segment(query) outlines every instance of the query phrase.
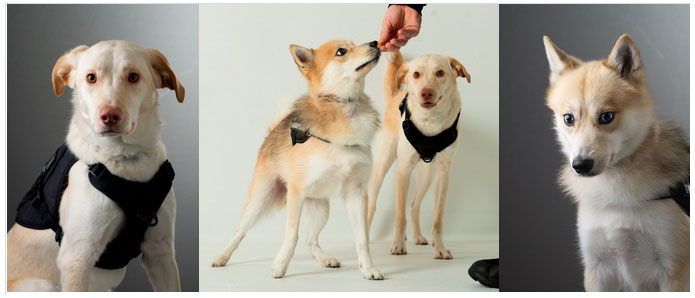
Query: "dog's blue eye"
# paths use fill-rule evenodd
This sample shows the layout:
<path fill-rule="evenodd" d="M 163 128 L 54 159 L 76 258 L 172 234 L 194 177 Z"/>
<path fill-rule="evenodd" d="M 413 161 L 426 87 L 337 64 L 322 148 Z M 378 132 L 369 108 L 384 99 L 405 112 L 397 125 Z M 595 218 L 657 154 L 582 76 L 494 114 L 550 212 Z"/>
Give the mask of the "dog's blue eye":
<path fill-rule="evenodd" d="M 607 124 L 611 122 L 614 118 L 614 113 L 612 112 L 605 112 L 601 114 L 599 118 L 599 123 L 602 124 Z"/>
<path fill-rule="evenodd" d="M 565 114 L 564 117 L 564 121 L 567 126 L 573 126 L 575 120 L 573 115 L 571 114 Z"/>
<path fill-rule="evenodd" d="M 339 48 L 336 53 L 336 56 L 343 56 L 347 51 L 347 50 L 343 48 Z"/>

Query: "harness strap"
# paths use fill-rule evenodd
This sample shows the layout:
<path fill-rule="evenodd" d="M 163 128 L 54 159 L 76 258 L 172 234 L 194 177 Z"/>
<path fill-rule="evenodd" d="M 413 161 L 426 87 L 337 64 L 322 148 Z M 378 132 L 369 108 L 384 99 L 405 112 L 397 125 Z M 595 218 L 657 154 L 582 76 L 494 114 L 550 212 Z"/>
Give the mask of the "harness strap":
<path fill-rule="evenodd" d="M 679 206 L 683 211 L 689 217 L 690 206 L 689 193 L 689 176 L 685 180 L 677 183 L 669 188 L 668 194 L 662 195 L 656 198 L 652 199 L 653 200 L 673 199 Z"/>
<path fill-rule="evenodd" d="M 433 136 L 426 136 L 420 131 L 410 119 L 411 113 L 407 107 L 407 101 L 408 95 L 407 92 L 399 107 L 401 115 L 406 114 L 402 123 L 403 130 L 406 137 L 409 142 L 416 150 L 424 162 L 427 163 L 431 162 L 436 154 L 442 151 L 456 141 L 458 134 L 457 124 L 460 116 L 460 110 L 455 120 L 451 126 L 438 134 Z"/>
<path fill-rule="evenodd" d="M 171 189 L 175 175 L 172 165 L 166 160 L 159 168 L 153 178 L 146 182 L 139 182 L 129 181 L 112 174 L 103 164 L 90 164 L 88 177 L 92 185 L 120 207 L 125 215 L 125 225 L 116 237 L 108 243 L 104 251 L 95 265 L 99 268 L 106 269 L 117 269 L 125 267 L 131 259 L 138 257 L 141 252 L 141 244 L 147 229 L 157 224 L 158 220 L 156 215 L 164 200 Z M 63 232 L 60 226 L 59 208 L 63 193 L 68 184 L 69 172 L 72 167 L 78 160 L 64 143 L 44 165 L 41 172 L 32 187 L 23 198 L 17 209 L 16 223 L 28 228 L 39 230 L 52 229 L 55 233 L 55 239 L 60 246 L 63 236 Z"/>
<path fill-rule="evenodd" d="M 314 137 L 318 139 L 327 143 L 332 143 L 327 140 L 317 136 L 313 135 L 307 130 L 302 128 L 300 123 L 295 120 L 294 119 L 291 125 L 290 131 L 292 142 L 292 147 L 297 143 L 303 143 L 307 141 L 310 137 Z"/>

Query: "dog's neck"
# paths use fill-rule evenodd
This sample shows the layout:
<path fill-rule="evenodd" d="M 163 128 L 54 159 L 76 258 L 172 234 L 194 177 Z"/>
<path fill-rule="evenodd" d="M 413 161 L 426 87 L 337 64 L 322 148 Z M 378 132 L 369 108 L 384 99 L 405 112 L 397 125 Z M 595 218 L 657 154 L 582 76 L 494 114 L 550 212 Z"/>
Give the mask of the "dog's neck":
<path fill-rule="evenodd" d="M 435 135 L 448 128 L 452 125 L 461 109 L 461 101 L 460 96 L 454 87 L 453 90 L 449 90 L 435 107 L 427 109 L 421 107 L 417 99 L 413 95 L 409 96 L 406 103 L 408 108 L 411 113 L 411 120 L 422 133 L 426 135 Z"/>
<path fill-rule="evenodd" d="M 130 180 L 145 181 L 154 175 L 159 166 L 166 158 L 166 150 L 160 137 L 161 121 L 158 116 L 157 108 L 155 107 L 149 111 L 144 111 L 140 113 L 136 126 L 130 134 L 107 137 L 98 135 L 92 130 L 90 122 L 80 111 L 74 111 L 66 139 L 68 146 L 78 159 L 87 164 L 102 163 L 114 174 Z"/>
<path fill-rule="evenodd" d="M 331 93 L 310 90 L 308 97 L 297 102 L 297 109 L 303 112 L 307 123 L 302 123 L 311 133 L 328 140 L 333 144 L 344 145 L 360 145 L 369 146 L 379 125 L 378 113 L 373 107 L 369 98 L 363 91 L 363 79 L 362 82 L 355 85 L 355 90 Z M 352 98 L 348 102 L 347 98 Z M 327 121 L 321 119 L 331 119 Z M 339 99 L 337 102 L 334 98 Z"/>

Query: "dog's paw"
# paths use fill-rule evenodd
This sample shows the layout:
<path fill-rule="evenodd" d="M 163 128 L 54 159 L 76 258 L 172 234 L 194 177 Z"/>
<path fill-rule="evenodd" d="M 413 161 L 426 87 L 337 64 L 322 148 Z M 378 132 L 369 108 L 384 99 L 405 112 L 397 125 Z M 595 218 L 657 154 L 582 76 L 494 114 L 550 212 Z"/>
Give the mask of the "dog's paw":
<path fill-rule="evenodd" d="M 370 269 L 363 270 L 362 273 L 364 278 L 368 280 L 383 280 L 384 278 L 383 274 L 378 269 L 374 268 L 368 268 Z"/>
<path fill-rule="evenodd" d="M 341 267 L 341 263 L 335 258 L 330 257 L 321 261 L 321 265 L 324 267 L 331 268 L 339 268 Z"/>
<path fill-rule="evenodd" d="M 222 256 L 218 256 L 213 259 L 211 266 L 214 267 L 221 267 L 226 265 L 229 259 L 229 257 Z"/>
<path fill-rule="evenodd" d="M 418 235 L 413 238 L 415 238 L 414 241 L 416 245 L 427 245 L 428 243 L 427 239 L 425 237 L 421 235 Z"/>
<path fill-rule="evenodd" d="M 406 242 L 398 241 L 400 242 L 395 242 L 390 250 L 390 254 L 395 255 L 403 255 L 407 254 L 405 243 Z"/>
<path fill-rule="evenodd" d="M 437 259 L 453 259 L 453 257 L 448 249 L 442 248 L 435 248 L 433 252 L 434 252 L 434 258 Z"/>
<path fill-rule="evenodd" d="M 284 277 L 287 270 L 288 264 L 288 262 L 279 261 L 275 260 L 272 266 L 271 275 L 275 278 L 280 278 Z"/>

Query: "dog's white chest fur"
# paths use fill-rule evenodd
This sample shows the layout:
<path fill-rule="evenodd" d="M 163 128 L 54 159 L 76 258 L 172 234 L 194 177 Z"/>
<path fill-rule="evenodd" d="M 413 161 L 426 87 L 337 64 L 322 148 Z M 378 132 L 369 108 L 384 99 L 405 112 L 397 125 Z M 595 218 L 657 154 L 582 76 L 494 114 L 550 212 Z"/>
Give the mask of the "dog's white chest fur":
<path fill-rule="evenodd" d="M 344 186 L 348 183 L 353 186 L 362 185 L 366 186 L 371 166 L 371 154 L 370 147 L 366 146 L 353 146 L 353 147 L 334 145 L 330 145 L 329 152 L 321 153 L 310 159 L 306 168 L 307 174 L 306 192 L 307 197 L 320 198 L 326 198 L 335 197 L 342 193 Z"/>

